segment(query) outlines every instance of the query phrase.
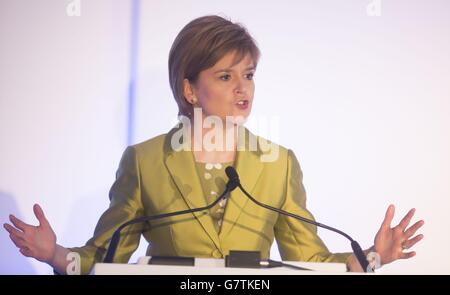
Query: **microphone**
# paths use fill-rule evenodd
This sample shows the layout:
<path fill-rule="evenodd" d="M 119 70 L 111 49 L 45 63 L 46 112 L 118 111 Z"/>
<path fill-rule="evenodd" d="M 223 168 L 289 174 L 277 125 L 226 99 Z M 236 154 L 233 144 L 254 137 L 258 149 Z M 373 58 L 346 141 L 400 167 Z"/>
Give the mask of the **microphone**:
<path fill-rule="evenodd" d="M 168 217 L 186 214 L 207 210 L 214 206 L 223 199 L 226 199 L 229 195 L 239 184 L 234 181 L 228 181 L 225 189 L 223 193 L 214 201 L 210 204 L 206 206 L 192 209 L 189 209 L 161 214 L 149 216 L 145 216 L 134 219 L 124 223 L 117 228 L 113 234 L 105 257 L 102 263 L 112 263 L 120 240 L 120 236 L 121 230 L 128 226 L 133 224 L 155 220 Z"/>
<path fill-rule="evenodd" d="M 238 188 L 253 202 L 258 205 L 267 209 L 296 219 L 316 226 L 321 227 L 339 234 L 350 240 L 352 249 L 360 264 L 365 273 L 367 272 L 367 268 L 369 264 L 365 256 L 363 251 L 358 242 L 354 240 L 347 234 L 337 229 L 332 227 L 315 221 L 280 209 L 267 205 L 258 201 L 251 196 L 242 186 L 240 182 L 239 176 L 236 170 L 233 167 L 229 166 L 225 169 L 226 174 L 229 179 L 230 187 Z"/>

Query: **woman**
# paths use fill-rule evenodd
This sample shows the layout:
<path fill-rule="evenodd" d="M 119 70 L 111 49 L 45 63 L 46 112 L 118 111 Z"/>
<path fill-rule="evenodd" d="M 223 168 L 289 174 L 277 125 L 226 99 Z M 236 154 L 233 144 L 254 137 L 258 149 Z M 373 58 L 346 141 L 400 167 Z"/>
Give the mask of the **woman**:
<path fill-rule="evenodd" d="M 306 200 L 300 166 L 293 152 L 254 135 L 241 126 L 250 113 L 255 87 L 253 79 L 260 53 L 252 38 L 243 27 L 217 16 L 205 16 L 192 21 L 184 27 L 175 40 L 170 52 L 169 61 L 170 84 L 181 115 L 181 124 L 167 133 L 126 149 L 120 163 L 115 181 L 110 191 L 110 205 L 98 222 L 93 238 L 80 248 L 64 248 L 56 243 L 56 237 L 41 208 L 35 204 L 34 211 L 40 226 L 31 226 L 11 215 L 10 219 L 13 225 L 4 224 L 12 240 L 23 255 L 48 263 L 59 273 L 66 273 L 69 253 L 76 252 L 81 256 L 81 273 L 89 273 L 94 263 L 103 260 L 112 233 L 120 224 L 137 217 L 201 207 L 212 202 L 225 188 L 226 176 L 223 169 L 230 165 L 235 167 L 245 188 L 261 202 L 309 218 L 313 218 L 306 208 Z M 114 262 L 126 263 L 137 247 L 141 233 L 149 243 L 147 255 L 161 255 L 223 258 L 231 250 L 247 250 L 260 251 L 263 258 L 268 258 L 272 242 L 276 237 L 282 260 L 294 260 L 332 262 L 345 262 L 351 271 L 362 270 L 352 253 L 330 253 L 317 234 L 315 227 L 257 206 L 236 189 L 227 200 L 213 207 L 208 214 L 188 214 L 143 224 L 136 224 L 124 229 Z M 402 252 L 423 239 L 422 235 L 413 236 L 423 224 L 422 220 L 407 228 L 415 210 L 411 209 L 398 226 L 391 228 L 395 208 L 390 205 L 380 228 L 375 237 L 373 246 L 364 252 L 374 251 L 378 253 L 382 264 L 414 256 L 415 252 Z M 268 155 L 268 146 L 277 151 L 275 157 Z"/>

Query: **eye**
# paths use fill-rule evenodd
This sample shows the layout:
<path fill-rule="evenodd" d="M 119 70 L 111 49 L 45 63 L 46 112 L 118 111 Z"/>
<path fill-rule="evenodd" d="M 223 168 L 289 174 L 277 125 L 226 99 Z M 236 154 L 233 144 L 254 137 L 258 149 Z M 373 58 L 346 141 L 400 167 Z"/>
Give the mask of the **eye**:
<path fill-rule="evenodd" d="M 230 80 L 231 76 L 232 75 L 227 74 L 223 74 L 225 75 L 220 76 L 220 79 L 224 81 L 226 81 Z"/>
<path fill-rule="evenodd" d="M 254 74 L 255 73 L 250 73 L 246 75 L 246 78 L 249 80 L 253 80 Z"/>

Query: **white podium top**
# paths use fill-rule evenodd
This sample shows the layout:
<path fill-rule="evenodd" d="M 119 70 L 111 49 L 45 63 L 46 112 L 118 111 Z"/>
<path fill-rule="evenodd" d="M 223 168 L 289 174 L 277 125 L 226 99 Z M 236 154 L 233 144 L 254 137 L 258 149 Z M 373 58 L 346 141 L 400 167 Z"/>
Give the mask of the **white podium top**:
<path fill-rule="evenodd" d="M 90 275 L 302 275 L 337 274 L 346 275 L 351 273 L 346 272 L 346 265 L 342 263 L 317 263 L 311 262 L 283 261 L 286 263 L 310 269 L 314 271 L 298 270 L 286 267 L 266 268 L 235 268 L 225 267 L 224 259 L 195 258 L 195 266 L 154 265 L 148 265 L 149 257 L 141 257 L 136 264 L 127 264 L 99 263 L 95 264 Z"/>

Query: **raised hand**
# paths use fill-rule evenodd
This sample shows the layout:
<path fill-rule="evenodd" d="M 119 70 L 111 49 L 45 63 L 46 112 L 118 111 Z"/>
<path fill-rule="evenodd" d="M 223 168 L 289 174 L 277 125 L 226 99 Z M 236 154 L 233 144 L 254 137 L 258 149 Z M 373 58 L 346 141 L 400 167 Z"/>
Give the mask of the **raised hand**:
<path fill-rule="evenodd" d="M 4 224 L 4 228 L 9 232 L 10 237 L 13 242 L 19 249 L 22 254 L 27 257 L 32 257 L 40 261 L 48 263 L 52 263 L 56 250 L 56 236 L 48 221 L 45 216 L 43 211 L 39 205 L 35 204 L 33 207 L 33 211 L 39 222 L 38 226 L 29 225 L 12 215 L 10 215 L 10 221 L 14 226 L 7 223 Z"/>
<path fill-rule="evenodd" d="M 388 208 L 381 226 L 375 237 L 374 246 L 376 251 L 380 256 L 381 260 L 381 264 L 386 264 L 394 261 L 398 259 L 407 259 L 415 256 L 416 252 L 413 251 L 407 252 L 404 251 L 412 247 L 423 238 L 422 233 L 413 237 L 417 230 L 425 224 L 423 220 L 418 221 L 408 228 L 407 228 L 415 212 L 415 209 L 411 209 L 403 218 L 397 226 L 391 228 L 391 224 L 395 213 L 395 209 L 394 205 L 390 205 Z"/>

